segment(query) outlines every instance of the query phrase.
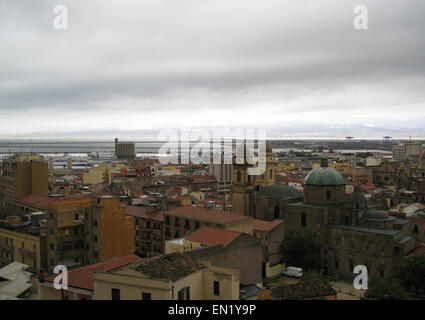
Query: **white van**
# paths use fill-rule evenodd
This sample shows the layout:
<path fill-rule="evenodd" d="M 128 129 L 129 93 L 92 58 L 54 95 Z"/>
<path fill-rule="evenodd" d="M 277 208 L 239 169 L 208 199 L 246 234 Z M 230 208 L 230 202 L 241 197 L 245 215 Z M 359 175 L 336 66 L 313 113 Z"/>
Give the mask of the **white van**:
<path fill-rule="evenodd" d="M 302 268 L 294 267 L 287 267 L 285 273 L 284 271 L 284 275 L 290 276 L 292 277 L 301 278 L 302 276 Z"/>

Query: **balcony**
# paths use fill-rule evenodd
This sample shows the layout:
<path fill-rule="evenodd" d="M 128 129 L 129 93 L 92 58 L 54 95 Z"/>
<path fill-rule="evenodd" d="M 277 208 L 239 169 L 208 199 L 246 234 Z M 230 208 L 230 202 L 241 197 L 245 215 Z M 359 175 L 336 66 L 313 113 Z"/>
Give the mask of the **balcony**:
<path fill-rule="evenodd" d="M 4 249 L 7 250 L 12 251 L 14 250 L 14 246 L 10 244 L 7 244 L 4 243 L 0 244 L 0 249 Z"/>
<path fill-rule="evenodd" d="M 68 220 L 62 219 L 57 222 L 57 226 L 58 228 L 69 227 L 73 227 L 81 225 L 84 225 L 84 221 L 83 219 L 73 220 Z"/>
<path fill-rule="evenodd" d="M 1 258 L 0 256 L 0 265 L 2 264 L 6 264 L 6 265 L 11 263 L 11 261 L 12 263 L 11 258 L 5 258 L 7 257 Z"/>
<path fill-rule="evenodd" d="M 22 256 L 27 256 L 32 258 L 36 258 L 37 257 L 37 253 L 33 251 L 27 250 L 23 248 L 19 248 L 19 252 L 20 252 Z"/>

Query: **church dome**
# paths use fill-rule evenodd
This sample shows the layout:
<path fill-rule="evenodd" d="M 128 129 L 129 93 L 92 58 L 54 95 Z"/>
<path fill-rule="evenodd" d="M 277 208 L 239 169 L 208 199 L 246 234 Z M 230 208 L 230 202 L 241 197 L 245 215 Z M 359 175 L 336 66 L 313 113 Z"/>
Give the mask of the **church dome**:
<path fill-rule="evenodd" d="M 370 221 L 379 221 L 383 222 L 388 221 L 394 221 L 395 219 L 394 217 L 390 216 L 385 213 L 376 210 L 370 209 L 365 213 L 364 218 L 365 220 Z"/>
<path fill-rule="evenodd" d="M 331 186 L 346 185 L 343 176 L 336 170 L 328 166 L 327 159 L 322 159 L 321 167 L 315 169 L 310 172 L 307 176 L 305 180 L 305 185 L 326 186 Z"/>
<path fill-rule="evenodd" d="M 260 191 L 256 195 L 261 196 L 268 198 L 287 199 L 302 197 L 302 193 L 301 193 L 295 189 L 290 186 L 286 185 L 274 184 L 272 184 L 265 187 Z"/>

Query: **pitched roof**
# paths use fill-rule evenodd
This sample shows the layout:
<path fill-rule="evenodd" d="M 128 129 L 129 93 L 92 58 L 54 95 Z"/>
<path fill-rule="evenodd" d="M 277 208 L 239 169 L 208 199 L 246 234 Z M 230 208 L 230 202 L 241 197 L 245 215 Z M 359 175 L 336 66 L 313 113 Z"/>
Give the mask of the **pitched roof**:
<path fill-rule="evenodd" d="M 176 281 L 200 270 L 205 268 L 205 265 L 199 262 L 192 260 L 188 255 L 181 253 L 172 253 L 147 259 L 143 259 L 140 261 L 132 264 L 129 268 L 133 269 L 154 279 L 159 279 L 163 280 Z"/>
<path fill-rule="evenodd" d="M 193 233 L 185 239 L 190 241 L 199 243 L 210 246 L 213 245 L 222 244 L 224 248 L 228 245 L 241 235 L 241 233 L 222 229 L 220 228 L 202 227 Z"/>
<path fill-rule="evenodd" d="M 336 295 L 336 291 L 322 278 L 314 279 L 297 283 L 298 284 L 285 285 L 273 288 L 263 293 L 262 298 L 274 300 L 295 300 L 313 298 L 323 297 L 327 296 Z"/>
<path fill-rule="evenodd" d="M 274 229 L 274 228 L 284 222 L 280 219 L 276 219 L 273 221 L 267 221 L 255 219 L 253 221 L 253 230 L 268 232 Z"/>
<path fill-rule="evenodd" d="M 54 199 L 47 196 L 40 195 L 36 194 L 28 194 L 18 198 L 17 201 L 29 204 L 38 207 L 43 208 L 47 207 L 50 203 L 54 202 Z"/>
<path fill-rule="evenodd" d="M 142 259 L 138 256 L 133 254 L 133 255 L 124 256 L 119 258 L 116 258 L 93 264 L 73 269 L 68 271 L 68 286 L 73 287 L 80 288 L 93 291 L 93 271 L 109 271 L 129 264 L 138 261 Z M 46 277 L 43 281 L 53 282 L 57 274 L 53 274 Z"/>
<path fill-rule="evenodd" d="M 193 206 L 183 206 L 185 207 L 180 207 L 164 212 L 165 215 L 169 215 L 202 221 L 210 222 L 218 224 L 224 224 L 237 221 L 247 220 L 251 220 L 252 218 L 247 216 L 231 213 L 228 211 L 219 210 L 215 209 L 210 209 L 201 207 Z"/>
<path fill-rule="evenodd" d="M 133 216 L 139 218 L 147 219 L 149 220 L 162 221 L 163 219 L 163 215 L 161 211 L 148 212 L 148 207 L 130 206 L 126 206 L 125 209 L 125 213 L 123 213 L 127 216 Z"/>
<path fill-rule="evenodd" d="M 41 208 L 47 208 L 49 204 L 56 203 L 76 200 L 85 200 L 90 198 L 89 196 L 81 194 L 70 195 L 70 196 L 59 198 L 51 198 L 47 196 L 35 194 L 27 194 L 23 196 L 22 196 L 17 199 L 17 201 Z"/>

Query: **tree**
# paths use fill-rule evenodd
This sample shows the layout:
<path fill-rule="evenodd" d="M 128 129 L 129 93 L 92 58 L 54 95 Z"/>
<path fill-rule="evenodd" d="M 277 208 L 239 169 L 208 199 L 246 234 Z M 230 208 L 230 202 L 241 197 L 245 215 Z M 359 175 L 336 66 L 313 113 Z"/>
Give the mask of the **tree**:
<path fill-rule="evenodd" d="M 396 277 L 400 280 L 401 284 L 406 290 L 411 291 L 411 288 L 415 290 L 417 295 L 419 295 L 421 291 L 425 293 L 425 255 L 415 256 L 404 257 L 401 261 L 396 268 Z"/>
<path fill-rule="evenodd" d="M 395 284 L 391 283 L 381 283 L 372 283 L 367 290 L 364 295 L 364 299 L 371 300 L 403 300 L 407 298 L 406 293 L 400 287 Z"/>
<path fill-rule="evenodd" d="M 281 245 L 281 251 L 283 255 L 283 259 L 286 264 L 292 266 L 301 267 L 305 270 L 316 271 L 321 271 L 325 263 L 325 261 L 322 254 L 324 250 L 324 245 L 317 233 L 309 229 L 302 228 L 300 229 L 293 229 L 289 231 Z"/>

